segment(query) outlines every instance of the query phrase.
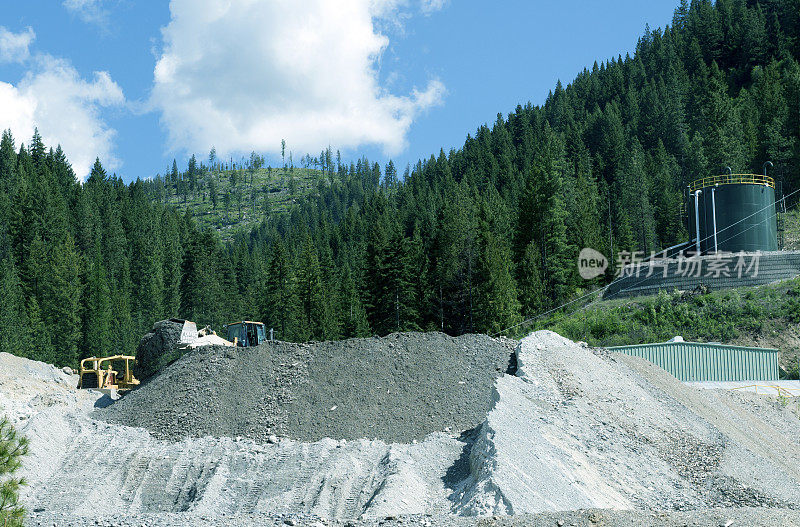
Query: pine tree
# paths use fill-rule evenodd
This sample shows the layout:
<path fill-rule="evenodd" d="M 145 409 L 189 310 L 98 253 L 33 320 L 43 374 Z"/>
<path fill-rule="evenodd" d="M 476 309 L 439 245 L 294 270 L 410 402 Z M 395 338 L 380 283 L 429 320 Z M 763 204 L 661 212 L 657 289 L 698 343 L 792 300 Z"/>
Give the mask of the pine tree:
<path fill-rule="evenodd" d="M 323 287 L 320 267 L 317 250 L 311 239 L 307 236 L 301 253 L 299 257 L 297 278 L 298 290 L 298 295 L 302 316 L 302 331 L 303 341 L 312 338 L 318 339 L 323 337 L 326 318 Z"/>
<path fill-rule="evenodd" d="M 367 307 L 371 327 L 379 334 L 387 334 L 393 325 L 391 292 L 389 291 L 387 263 L 389 258 L 389 240 L 384 222 L 377 218 L 370 228 L 366 258 L 367 265 L 366 270 L 367 284 L 369 293 Z"/>
<path fill-rule="evenodd" d="M 137 226 L 130 242 L 131 246 L 131 278 L 135 292 L 133 308 L 134 323 L 137 333 L 144 333 L 157 321 L 163 318 L 164 283 L 163 274 L 164 270 L 163 249 L 159 234 L 160 218 L 148 216 L 139 218 L 134 222 Z"/>
<path fill-rule="evenodd" d="M 98 156 L 95 161 L 90 173 L 87 183 L 97 185 L 103 183 L 107 180 L 107 174 L 100 161 Z"/>
<path fill-rule="evenodd" d="M 26 484 L 25 479 L 15 477 L 15 473 L 20 469 L 22 459 L 28 452 L 28 440 L 16 431 L 7 418 L 3 417 L 0 421 L 0 523 L 5 527 L 22 527 L 25 511 L 19 501 L 20 488 Z"/>
<path fill-rule="evenodd" d="M 188 165 L 187 174 L 188 183 L 189 187 L 189 191 L 195 191 L 197 184 L 198 169 L 197 162 L 195 155 L 193 154 L 190 159 Z"/>
<path fill-rule="evenodd" d="M 87 275 L 84 314 L 85 312 L 84 331 L 85 342 L 81 359 L 89 356 L 110 356 L 113 352 L 112 333 L 113 315 L 111 308 L 111 295 L 108 283 L 108 277 L 102 261 L 99 244 L 95 246 L 94 257 L 90 264 Z"/>
<path fill-rule="evenodd" d="M 38 297 L 45 325 L 51 329 L 57 352 L 54 363 L 58 366 L 76 366 L 79 356 L 78 348 L 81 338 L 81 323 L 80 314 L 82 287 L 80 276 L 82 260 L 76 252 L 72 238 L 68 235 L 64 241 L 55 245 L 48 254 L 46 272 L 39 276 L 42 281 L 42 294 Z"/>
<path fill-rule="evenodd" d="M 267 271 L 267 275 L 265 287 L 264 304 L 261 309 L 261 319 L 271 328 L 276 330 L 277 338 L 281 340 L 292 340 L 296 338 L 299 315 L 299 308 L 296 293 L 296 280 L 283 244 L 280 239 L 276 239 L 272 248 Z"/>
<path fill-rule="evenodd" d="M 345 267 L 342 274 L 339 297 L 341 301 L 341 305 L 340 309 L 343 316 L 343 337 L 366 337 L 370 335 L 370 329 L 366 311 L 361 298 L 361 294 L 353 277 L 349 267 Z"/>
<path fill-rule="evenodd" d="M 172 185 L 177 185 L 180 179 L 180 175 L 178 170 L 177 163 L 175 159 L 173 159 L 173 162 L 169 177 L 169 181 L 170 181 Z"/>
<path fill-rule="evenodd" d="M 40 167 L 45 162 L 46 149 L 41 136 L 39 133 L 38 128 L 35 128 L 33 137 L 28 150 L 35 166 Z"/>
<path fill-rule="evenodd" d="M 702 110 L 706 125 L 703 131 L 706 139 L 704 147 L 709 163 L 709 168 L 718 173 L 723 173 L 725 167 L 731 167 L 734 172 L 741 172 L 750 164 L 744 152 L 744 143 L 739 109 L 727 93 L 727 88 L 723 74 L 714 62 L 711 69 L 708 94 Z"/>
<path fill-rule="evenodd" d="M 48 327 L 42 318 L 41 311 L 35 297 L 28 297 L 26 304 L 26 315 L 28 322 L 28 331 L 26 337 L 29 344 L 29 350 L 26 356 L 32 359 L 52 364 L 56 364 L 59 360 L 59 356 L 53 342 L 52 333 L 52 329 Z"/>
<path fill-rule="evenodd" d="M 180 235 L 176 217 L 168 211 L 163 211 L 161 219 L 161 225 L 163 268 L 162 274 L 163 280 L 163 303 L 162 316 L 176 317 L 180 309 L 180 284 L 182 255 Z"/>
<path fill-rule="evenodd" d="M 130 277 L 130 269 L 128 257 L 123 257 L 119 265 L 118 280 L 111 289 L 112 309 L 114 319 L 112 330 L 114 350 L 114 354 L 133 355 L 139 338 L 135 333 L 131 305 L 131 298 L 133 288 Z"/>
<path fill-rule="evenodd" d="M 647 169 L 644 151 L 636 138 L 634 137 L 630 155 L 625 161 L 623 171 L 618 182 L 617 191 L 624 216 L 628 218 L 636 218 L 636 222 L 630 223 L 634 231 L 634 238 L 637 248 L 647 254 L 656 249 L 654 244 L 655 230 L 655 224 L 650 196 L 652 183 L 650 179 L 651 175 Z"/>
<path fill-rule="evenodd" d="M 210 325 L 214 327 L 219 327 L 225 323 L 222 305 L 231 291 L 225 291 L 221 288 L 220 279 L 221 272 L 219 254 L 221 250 L 218 239 L 210 230 L 205 229 L 190 233 L 182 265 L 182 278 L 180 286 L 181 318 L 192 320 L 201 325 Z"/>
<path fill-rule="evenodd" d="M 553 304 L 557 305 L 566 301 L 571 293 L 571 283 L 574 278 L 574 264 L 577 251 L 569 242 L 566 230 L 567 211 L 564 203 L 563 192 L 563 172 L 565 168 L 563 145 L 559 137 L 545 124 L 543 135 L 543 143 L 534 166 L 534 180 L 538 182 L 538 203 L 536 204 L 540 234 L 539 242 L 541 254 L 541 276 Z"/>
<path fill-rule="evenodd" d="M 327 241 L 323 241 L 318 252 L 323 290 L 323 296 L 324 310 L 322 324 L 322 332 L 324 340 L 337 340 L 341 338 L 342 334 L 342 316 L 339 309 L 341 304 L 340 293 L 340 288 L 330 245 Z"/>
<path fill-rule="evenodd" d="M 479 316 L 478 331 L 490 333 L 496 333 L 514 325 L 520 321 L 520 304 L 517 297 L 518 293 L 516 283 L 511 272 L 512 266 L 511 252 L 504 242 L 489 232 L 485 232 L 483 236 L 483 257 L 479 260 L 478 277 L 478 310 Z"/>
<path fill-rule="evenodd" d="M 367 274 L 369 297 L 368 310 L 371 327 L 379 334 L 386 334 L 393 331 L 412 330 L 419 329 L 418 304 L 416 291 L 413 285 L 414 273 L 422 270 L 417 267 L 422 263 L 417 259 L 419 255 L 411 255 L 409 247 L 409 240 L 403 236 L 395 219 L 393 211 L 382 212 L 370 231 L 370 235 L 367 246 Z"/>
<path fill-rule="evenodd" d="M 25 299 L 20 280 L 15 266 L 11 258 L 7 257 L 3 260 L 0 272 L 0 297 L 2 301 L 0 305 L 0 349 L 18 356 L 29 356 L 33 351 L 30 346 L 30 342 L 28 338 L 28 321 L 25 306 Z"/>
<path fill-rule="evenodd" d="M 530 317 L 539 313 L 548 305 L 548 300 L 546 295 L 545 286 L 541 278 L 541 264 L 539 248 L 535 241 L 531 241 L 528 245 L 525 251 L 519 267 L 519 296 L 522 314 L 526 317 Z"/>
<path fill-rule="evenodd" d="M 426 251 L 422 234 L 419 226 L 415 226 L 412 236 L 407 243 L 403 263 L 406 280 L 410 289 L 406 295 L 409 304 L 410 324 L 402 329 L 407 330 L 417 328 L 424 329 L 433 321 L 434 315 L 432 308 L 432 302 L 430 280 L 430 267 L 429 258 Z"/>
<path fill-rule="evenodd" d="M 215 168 L 215 163 L 217 159 L 217 155 L 216 150 L 214 146 L 213 145 L 209 153 L 209 172 L 213 172 Z"/>
<path fill-rule="evenodd" d="M 393 189 L 397 184 L 397 171 L 394 164 L 391 159 L 386 166 L 384 176 L 384 187 L 387 189 Z"/>
<path fill-rule="evenodd" d="M 688 236 L 681 220 L 681 204 L 683 200 L 683 196 L 680 190 L 680 170 L 674 158 L 668 154 L 662 143 L 659 143 L 655 156 L 652 161 L 652 167 L 648 170 L 653 176 L 653 191 L 655 230 L 659 237 L 659 249 L 665 249 L 674 245 Z"/>
<path fill-rule="evenodd" d="M 465 185 L 459 185 L 450 191 L 454 194 L 441 210 L 438 222 L 439 229 L 435 243 L 435 256 L 436 264 L 434 278 L 438 286 L 435 301 L 438 305 L 441 324 L 447 333 L 460 334 L 475 331 L 475 305 L 476 285 L 475 278 L 478 249 L 477 211 L 473 199 Z"/>
<path fill-rule="evenodd" d="M 15 149 L 13 137 L 10 130 L 3 130 L 0 142 L 0 192 L 5 193 L 9 193 L 16 179 L 16 168 L 17 156 Z"/>

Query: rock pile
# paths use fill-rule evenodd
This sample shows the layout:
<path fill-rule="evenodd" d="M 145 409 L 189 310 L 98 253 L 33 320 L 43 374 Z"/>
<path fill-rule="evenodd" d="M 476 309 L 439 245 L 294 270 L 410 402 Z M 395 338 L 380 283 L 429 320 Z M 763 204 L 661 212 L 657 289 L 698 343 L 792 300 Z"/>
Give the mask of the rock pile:
<path fill-rule="evenodd" d="M 515 343 L 478 335 L 468 335 L 456 338 L 439 333 L 402 333 L 386 337 L 303 344 L 276 342 L 250 348 L 209 346 L 190 351 L 143 386 L 110 407 L 96 412 L 99 417 L 110 422 L 146 428 L 159 438 L 176 440 L 189 436 L 242 436 L 265 442 L 273 434 L 299 440 L 376 438 L 389 442 L 411 442 L 436 431 L 457 432 L 479 426 L 488 411 L 495 380 L 508 371 Z"/>
<path fill-rule="evenodd" d="M 182 321 L 174 320 L 163 320 L 155 323 L 151 331 L 144 335 L 139 344 L 136 351 L 136 362 L 134 373 L 140 380 L 144 380 L 156 374 L 172 362 L 178 359 L 181 353 L 177 346 L 180 339 L 183 327 Z"/>
<path fill-rule="evenodd" d="M 22 473 L 31 482 L 24 497 L 35 524 L 82 525 L 273 525 L 453 525 L 796 525 L 800 520 L 800 423 L 789 402 L 750 393 L 698 389 L 684 384 L 642 359 L 592 350 L 549 332 L 538 332 L 521 341 L 509 369 L 508 343 L 483 336 L 448 337 L 438 334 L 405 334 L 335 343 L 276 344 L 255 348 L 197 348 L 163 370 L 147 384 L 101 412 L 112 424 L 90 418 L 91 401 L 71 387 L 69 376 L 47 365 L 0 355 L 0 401 L 27 412 L 19 422 L 32 447 Z M 117 421 L 148 428 L 118 426 Z"/>

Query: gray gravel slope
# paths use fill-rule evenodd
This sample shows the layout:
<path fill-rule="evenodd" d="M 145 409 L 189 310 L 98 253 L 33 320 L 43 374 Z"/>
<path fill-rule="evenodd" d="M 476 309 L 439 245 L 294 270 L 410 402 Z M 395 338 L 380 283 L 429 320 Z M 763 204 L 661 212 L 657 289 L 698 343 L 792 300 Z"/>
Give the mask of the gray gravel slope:
<path fill-rule="evenodd" d="M 101 517 L 65 515 L 48 513 L 34 514 L 27 518 L 25 524 L 30 527 L 36 527 L 57 525 L 61 527 L 218 527 L 284 527 L 288 526 L 305 527 L 400 527 L 553 527 L 560 526 L 583 527 L 611 526 L 618 527 L 724 527 L 755 526 L 784 527 L 800 525 L 800 511 L 781 509 L 736 508 L 732 509 L 711 509 L 686 512 L 670 511 L 636 511 L 588 510 L 482 517 L 461 517 L 449 515 L 433 515 L 393 516 L 376 519 L 356 520 L 333 520 L 304 515 L 237 515 L 226 517 L 173 513 L 130 515 L 111 514 Z"/>
<path fill-rule="evenodd" d="M 455 338 L 439 333 L 400 333 L 381 338 L 351 339 L 346 341 L 299 344 L 278 342 L 251 348 L 202 347 L 182 357 L 144 385 L 108 408 L 95 410 L 94 416 L 109 422 L 149 429 L 157 438 L 175 440 L 185 437 L 217 436 L 247 437 L 264 442 L 273 434 L 303 441 L 314 441 L 327 437 L 338 439 L 376 438 L 389 442 L 411 442 L 437 431 L 461 431 L 479 426 L 488 411 L 495 379 L 507 371 L 515 342 L 496 340 L 484 335 L 467 335 Z"/>

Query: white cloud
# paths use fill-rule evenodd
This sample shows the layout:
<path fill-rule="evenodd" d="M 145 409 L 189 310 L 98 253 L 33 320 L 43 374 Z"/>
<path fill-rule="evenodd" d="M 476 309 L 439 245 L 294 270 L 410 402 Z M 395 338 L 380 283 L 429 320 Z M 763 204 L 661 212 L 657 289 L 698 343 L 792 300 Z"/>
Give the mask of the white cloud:
<path fill-rule="evenodd" d="M 14 33 L 8 30 L 4 27 L 0 26 L 0 63 L 5 62 L 23 62 L 30 57 L 29 47 L 35 38 L 35 34 L 32 28 L 29 27 L 25 30 L 19 33 Z"/>
<path fill-rule="evenodd" d="M 161 120 L 167 131 L 171 150 L 204 151 L 214 144 L 219 152 L 278 151 L 283 138 L 295 153 L 316 152 L 329 144 L 345 149 L 367 144 L 381 145 L 388 154 L 402 150 L 406 144 L 406 135 L 416 115 L 441 101 L 445 87 L 437 80 L 431 80 L 425 88 L 404 96 L 390 93 L 377 81 L 380 59 L 390 40 L 376 28 L 376 19 L 391 19 L 405 0 L 275 0 L 267 2 L 254 0 L 171 0 L 171 21 L 162 31 L 165 46 L 155 68 L 151 102 L 161 113 Z"/>
<path fill-rule="evenodd" d="M 432 13 L 440 10 L 444 8 L 449 2 L 449 0 L 421 0 L 421 10 L 424 14 L 428 15 Z"/>
<path fill-rule="evenodd" d="M 113 170 L 121 164 L 113 152 L 114 131 L 108 127 L 100 117 L 100 108 L 123 104 L 124 98 L 121 88 L 112 80 L 107 72 L 95 72 L 92 81 L 84 80 L 69 62 L 46 55 L 41 55 L 34 58 L 32 67 L 17 85 L 0 82 L 0 129 L 11 129 L 17 142 L 28 143 L 37 126 L 45 144 L 52 146 L 61 145 L 71 162 L 76 175 L 83 180 L 87 176 L 96 157 L 100 157 L 107 169 Z"/>
<path fill-rule="evenodd" d="M 108 12 L 103 5 L 103 0 L 63 0 L 63 6 L 68 10 L 76 14 L 85 22 L 103 25 L 107 22 Z"/>

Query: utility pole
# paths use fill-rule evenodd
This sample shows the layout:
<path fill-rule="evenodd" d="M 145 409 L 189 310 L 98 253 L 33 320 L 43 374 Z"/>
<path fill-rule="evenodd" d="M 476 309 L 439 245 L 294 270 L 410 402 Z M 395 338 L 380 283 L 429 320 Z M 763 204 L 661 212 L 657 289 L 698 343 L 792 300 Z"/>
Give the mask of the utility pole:
<path fill-rule="evenodd" d="M 611 206 L 610 191 L 609 189 L 608 200 L 608 221 L 609 227 L 610 249 L 610 256 L 609 254 L 610 265 L 614 266 L 613 265 L 614 258 L 613 257 L 613 232 L 612 225 Z"/>

